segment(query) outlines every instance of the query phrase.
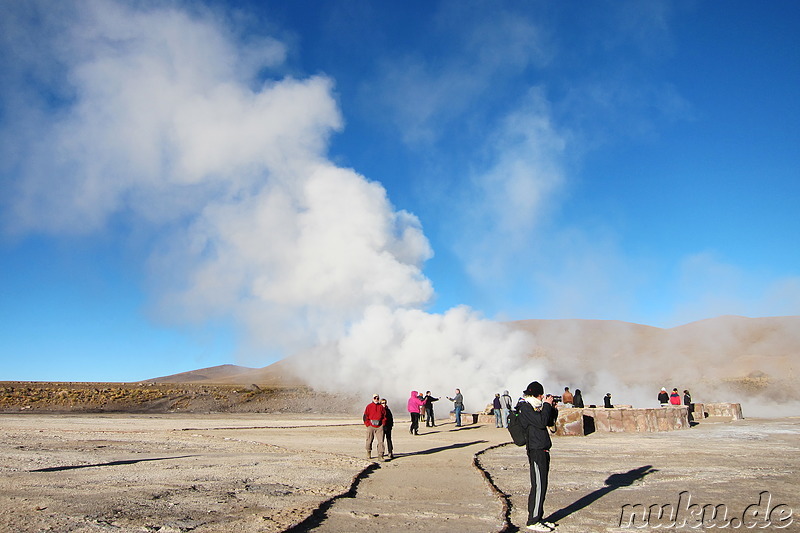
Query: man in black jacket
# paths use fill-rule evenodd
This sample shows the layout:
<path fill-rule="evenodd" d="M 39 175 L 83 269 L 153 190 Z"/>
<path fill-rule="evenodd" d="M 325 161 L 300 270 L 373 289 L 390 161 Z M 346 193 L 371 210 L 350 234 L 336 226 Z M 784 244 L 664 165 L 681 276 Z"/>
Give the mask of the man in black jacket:
<path fill-rule="evenodd" d="M 517 405 L 521 426 L 527 430 L 527 451 L 530 467 L 531 491 L 528 500 L 528 513 L 527 528 L 532 531 L 547 532 L 552 531 L 557 525 L 543 520 L 543 506 L 547 490 L 550 459 L 549 451 L 552 445 L 548 427 L 554 425 L 558 412 L 554 405 L 553 395 L 544 396 L 544 388 L 538 381 L 531 382 L 523 393 L 524 397 Z"/>
<path fill-rule="evenodd" d="M 438 401 L 439 398 L 436 398 L 432 396 L 430 391 L 427 391 L 424 399 L 425 405 L 426 423 L 426 427 L 435 427 L 434 409 L 433 402 Z"/>

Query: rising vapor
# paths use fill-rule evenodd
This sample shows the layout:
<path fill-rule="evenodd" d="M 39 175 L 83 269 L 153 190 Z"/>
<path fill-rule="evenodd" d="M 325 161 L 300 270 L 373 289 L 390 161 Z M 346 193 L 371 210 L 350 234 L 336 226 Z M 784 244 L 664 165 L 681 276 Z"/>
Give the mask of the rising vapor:
<path fill-rule="evenodd" d="M 2 229 L 9 235 L 96 235 L 126 227 L 139 248 L 147 243 L 142 268 L 147 269 L 158 317 L 170 323 L 200 323 L 230 317 L 240 326 L 249 353 L 263 354 L 262 365 L 287 355 L 314 387 L 352 392 L 374 392 L 402 400 L 413 389 L 449 395 L 457 386 L 465 392 L 468 410 L 481 410 L 496 392 L 507 389 L 516 394 L 536 378 L 549 386 L 590 387 L 595 394 L 607 388 L 631 403 L 649 404 L 653 381 L 669 375 L 688 382 L 698 374 L 694 365 L 669 366 L 670 348 L 647 352 L 633 335 L 613 333 L 589 338 L 581 331 L 521 330 L 487 320 L 465 306 L 438 315 L 424 311 L 436 294 L 422 267 L 434 254 L 417 216 L 395 207 L 381 183 L 332 162 L 327 154 L 330 138 L 344 127 L 332 78 L 285 76 L 286 45 L 272 38 L 243 39 L 221 13 L 135 3 L 29 1 L 4 3 L 0 40 L 7 66 L 0 80 L 3 125 L 0 134 Z M 516 260 L 540 231 L 541 216 L 564 186 L 567 133 L 557 128 L 543 90 L 533 89 L 494 131 L 482 168 L 475 168 L 459 229 L 465 269 L 474 277 L 535 276 L 529 263 Z M 571 310 L 592 291 L 607 310 L 620 299 L 597 257 L 576 255 L 574 236 L 538 255 L 558 276 L 538 286 L 552 292 L 539 300 L 565 303 Z M 622 271 L 631 286 L 630 271 L 605 258 L 608 271 Z M 551 350 L 544 357 L 536 342 L 548 341 Z M 493 73 L 494 56 L 488 55 L 485 72 Z"/>
<path fill-rule="evenodd" d="M 17 5 L 15 16 L 36 19 L 51 55 L 23 58 L 48 71 L 65 97 L 54 110 L 44 91 L 38 100 L 22 93 L 29 88 L 20 81 L 13 94 L 26 104 L 13 113 L 14 124 L 3 131 L 3 139 L 15 145 L 13 167 L 20 176 L 10 191 L 4 226 L 8 232 L 66 234 L 101 232 L 119 218 L 154 237 L 148 263 L 161 315 L 198 323 L 220 316 L 235 318 L 247 335 L 247 343 L 266 355 L 304 353 L 305 377 L 316 385 L 353 391 L 368 383 L 400 396 L 413 386 L 445 390 L 474 388 L 483 398 L 502 385 L 509 372 L 524 365 L 532 341 L 523 332 L 512 333 L 463 307 L 439 316 L 422 311 L 434 292 L 421 267 L 433 254 L 416 216 L 393 207 L 382 185 L 334 164 L 325 157 L 329 137 L 343 126 L 330 78 L 260 77 L 261 71 L 276 72 L 286 55 L 282 43 L 268 39 L 242 47 L 236 36 L 210 15 L 160 8 L 139 10 L 123 3 L 74 3 L 74 13 L 50 13 L 44 4 Z M 315 372 L 308 372 L 308 358 L 313 356 Z M 13 139 L 14 126 L 27 134 Z"/>

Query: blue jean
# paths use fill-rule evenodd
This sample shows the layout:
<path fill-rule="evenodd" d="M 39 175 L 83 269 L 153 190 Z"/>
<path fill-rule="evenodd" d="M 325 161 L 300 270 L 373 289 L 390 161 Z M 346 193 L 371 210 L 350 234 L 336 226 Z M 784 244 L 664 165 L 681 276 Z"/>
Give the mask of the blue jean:
<path fill-rule="evenodd" d="M 463 406 L 456 406 L 455 409 L 455 423 L 456 427 L 460 427 L 461 425 L 461 413 L 463 409 Z"/>
<path fill-rule="evenodd" d="M 496 426 L 498 428 L 502 428 L 503 426 L 503 420 L 502 413 L 501 409 L 499 409 L 495 408 L 494 410 Z"/>
<path fill-rule="evenodd" d="M 508 426 L 508 417 L 510 413 L 510 409 L 503 408 L 502 411 L 502 426 L 505 428 L 509 427 Z"/>

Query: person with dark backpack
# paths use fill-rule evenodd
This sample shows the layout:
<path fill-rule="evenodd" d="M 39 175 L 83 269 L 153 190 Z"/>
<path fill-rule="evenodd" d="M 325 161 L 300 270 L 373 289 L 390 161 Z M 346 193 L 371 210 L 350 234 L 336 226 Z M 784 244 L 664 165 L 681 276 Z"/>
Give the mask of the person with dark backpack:
<path fill-rule="evenodd" d="M 553 531 L 557 525 L 543 520 L 543 506 L 548 486 L 551 441 L 548 426 L 554 426 L 558 412 L 554 405 L 554 399 L 552 395 L 545 396 L 543 387 L 539 382 L 535 381 L 529 384 L 516 407 L 519 425 L 525 430 L 527 453 L 530 467 L 531 489 L 528 500 L 528 512 L 527 529 L 532 531 L 545 532 Z M 512 431 L 510 422 L 508 431 Z M 514 416 L 513 412 L 510 417 Z"/>

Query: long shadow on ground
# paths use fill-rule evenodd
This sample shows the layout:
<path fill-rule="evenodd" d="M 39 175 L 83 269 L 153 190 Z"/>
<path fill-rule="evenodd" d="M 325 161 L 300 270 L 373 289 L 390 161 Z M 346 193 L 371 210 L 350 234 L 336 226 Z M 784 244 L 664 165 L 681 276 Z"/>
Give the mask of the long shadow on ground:
<path fill-rule="evenodd" d="M 31 470 L 28 472 L 56 472 L 77 469 L 96 467 L 129 465 L 142 462 L 170 460 L 191 457 L 195 457 L 198 455 L 184 455 L 184 456 L 153 458 L 143 459 L 121 460 L 103 463 L 80 465 L 71 465 L 52 467 Z"/>
<path fill-rule="evenodd" d="M 418 451 L 399 454 L 394 454 L 395 458 L 402 457 L 420 455 L 428 455 L 449 450 L 457 449 L 488 442 L 484 440 L 476 440 L 476 441 L 457 443 L 445 446 L 436 447 Z"/>
<path fill-rule="evenodd" d="M 659 470 L 653 469 L 651 464 L 627 471 L 626 472 L 613 474 L 605 480 L 605 486 L 586 495 L 569 505 L 553 513 L 545 519 L 549 522 L 556 522 L 592 504 L 604 496 L 619 488 L 629 486 L 648 475 Z"/>

